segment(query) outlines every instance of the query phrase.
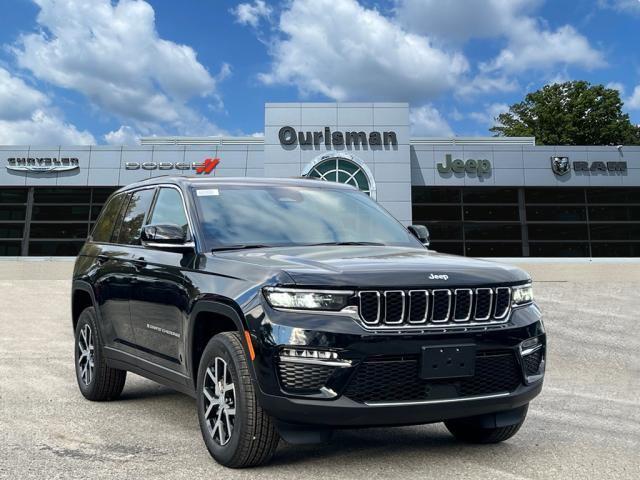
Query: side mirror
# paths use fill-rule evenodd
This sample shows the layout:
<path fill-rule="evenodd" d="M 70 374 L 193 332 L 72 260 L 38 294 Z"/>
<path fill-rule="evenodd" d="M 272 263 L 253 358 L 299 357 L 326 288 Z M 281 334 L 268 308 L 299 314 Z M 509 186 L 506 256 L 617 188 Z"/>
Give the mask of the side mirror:
<path fill-rule="evenodd" d="M 412 225 L 408 227 L 409 232 L 411 232 L 425 247 L 429 247 L 430 243 L 430 235 L 429 231 L 427 227 L 423 225 L 415 224 L 417 225 Z"/>
<path fill-rule="evenodd" d="M 154 225 L 146 225 L 142 228 L 141 237 L 141 243 L 145 246 L 161 249 L 176 250 L 175 251 L 192 249 L 194 246 L 193 242 L 188 242 L 186 234 L 180 226 L 172 224 L 158 224 Z"/>

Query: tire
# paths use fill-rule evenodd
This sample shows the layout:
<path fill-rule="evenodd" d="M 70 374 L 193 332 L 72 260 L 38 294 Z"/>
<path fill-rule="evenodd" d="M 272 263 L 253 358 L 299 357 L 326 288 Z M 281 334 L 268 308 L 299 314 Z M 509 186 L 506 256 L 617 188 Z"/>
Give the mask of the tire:
<path fill-rule="evenodd" d="M 126 371 L 112 368 L 107 365 L 103 350 L 103 343 L 97 323 L 94 307 L 89 307 L 81 312 L 76 326 L 74 342 L 74 353 L 76 377 L 80 391 L 85 398 L 92 401 L 106 401 L 118 398 L 122 391 L 126 380 Z"/>
<path fill-rule="evenodd" d="M 267 463 L 273 456 L 279 441 L 279 435 L 271 419 L 262 409 L 258 403 L 240 336 L 237 332 L 224 332 L 213 337 L 205 348 L 199 366 L 197 384 L 197 405 L 199 422 L 204 441 L 210 454 L 218 463 L 231 468 L 241 468 L 257 466 Z"/>
<path fill-rule="evenodd" d="M 518 423 L 501 427 L 494 427 L 492 428 L 482 427 L 469 419 L 460 419 L 445 421 L 445 426 L 454 437 L 459 440 L 464 442 L 478 444 L 492 444 L 502 442 L 514 436 L 519 430 L 525 421 L 526 415 L 526 408 L 524 414 Z"/>

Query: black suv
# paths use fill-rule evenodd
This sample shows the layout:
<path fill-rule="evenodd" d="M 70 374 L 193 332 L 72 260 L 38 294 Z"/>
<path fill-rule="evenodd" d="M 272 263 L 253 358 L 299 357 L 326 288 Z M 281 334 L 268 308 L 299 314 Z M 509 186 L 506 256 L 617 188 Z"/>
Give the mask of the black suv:
<path fill-rule="evenodd" d="M 545 335 L 540 311 L 533 300 L 530 276 L 518 268 L 437 253 L 426 248 L 426 228 L 419 226 L 405 228 L 368 196 L 347 185 L 310 180 L 234 179 L 201 179 L 161 177 L 124 187 L 110 197 L 76 262 L 73 276 L 72 307 L 77 378 L 81 392 L 88 400 L 114 400 L 123 390 L 127 370 L 159 382 L 196 397 L 200 427 L 208 450 L 219 463 L 231 467 L 255 466 L 271 459 L 280 438 L 294 444 L 327 441 L 333 429 L 444 422 L 451 433 L 461 440 L 479 443 L 500 442 L 515 434 L 524 421 L 529 403 L 541 390 L 545 365 Z"/>

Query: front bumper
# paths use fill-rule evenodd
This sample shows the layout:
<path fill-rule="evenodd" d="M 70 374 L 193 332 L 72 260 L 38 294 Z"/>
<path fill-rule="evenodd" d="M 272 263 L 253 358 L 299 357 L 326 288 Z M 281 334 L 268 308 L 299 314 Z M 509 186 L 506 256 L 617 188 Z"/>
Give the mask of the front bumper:
<path fill-rule="evenodd" d="M 514 409 L 524 405 L 540 393 L 544 372 L 546 341 L 540 313 L 535 304 L 513 310 L 508 322 L 498 325 L 475 327 L 444 327 L 439 330 L 383 332 L 366 331 L 354 318 L 328 315 L 281 312 L 261 303 L 246 315 L 257 356 L 253 364 L 260 403 L 267 413 L 279 420 L 290 423 L 331 427 L 354 427 L 432 423 L 454 418 L 467 417 Z M 474 343 L 477 349 L 476 377 L 468 379 L 420 380 L 417 373 L 422 347 L 456 345 L 463 343 Z M 298 370 L 283 370 L 281 355 L 288 348 L 334 352 L 346 365 L 322 369 L 321 364 L 295 364 Z M 531 362 L 522 357 L 520 347 L 523 341 L 537 337 L 540 344 L 536 355 L 540 358 L 538 371 L 532 372 Z M 310 383 L 301 385 L 300 379 L 305 376 Z"/>

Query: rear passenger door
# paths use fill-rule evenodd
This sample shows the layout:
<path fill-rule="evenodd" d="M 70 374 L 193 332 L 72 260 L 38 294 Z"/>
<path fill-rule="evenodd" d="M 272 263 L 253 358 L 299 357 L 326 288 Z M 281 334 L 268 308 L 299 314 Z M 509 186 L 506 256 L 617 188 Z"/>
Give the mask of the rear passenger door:
<path fill-rule="evenodd" d="M 186 372 L 184 344 L 184 335 L 190 296 L 193 286 L 183 273 L 182 268 L 191 266 L 194 259 L 193 252 L 183 252 L 146 248 L 144 253 L 145 261 L 138 271 L 137 281 L 133 288 L 130 306 L 132 324 L 137 341 L 141 348 L 141 355 L 151 361 L 180 372 Z M 173 224 L 182 228 L 190 239 L 192 234 L 181 194 L 177 187 L 161 186 L 158 190 L 154 205 L 146 223 L 151 225 L 166 224 Z"/>
<path fill-rule="evenodd" d="M 131 324 L 130 303 L 132 292 L 137 282 L 144 260 L 144 250 L 140 242 L 140 232 L 145 221 L 155 193 L 155 187 L 131 191 L 125 200 L 119 222 L 114 229 L 111 240 L 112 244 L 108 253 L 109 258 L 106 266 L 110 276 L 111 291 L 117 292 L 118 306 L 117 314 L 110 316 L 117 332 L 117 340 L 121 345 L 137 350 L 138 342 Z M 126 313 L 120 302 L 125 299 Z"/>

